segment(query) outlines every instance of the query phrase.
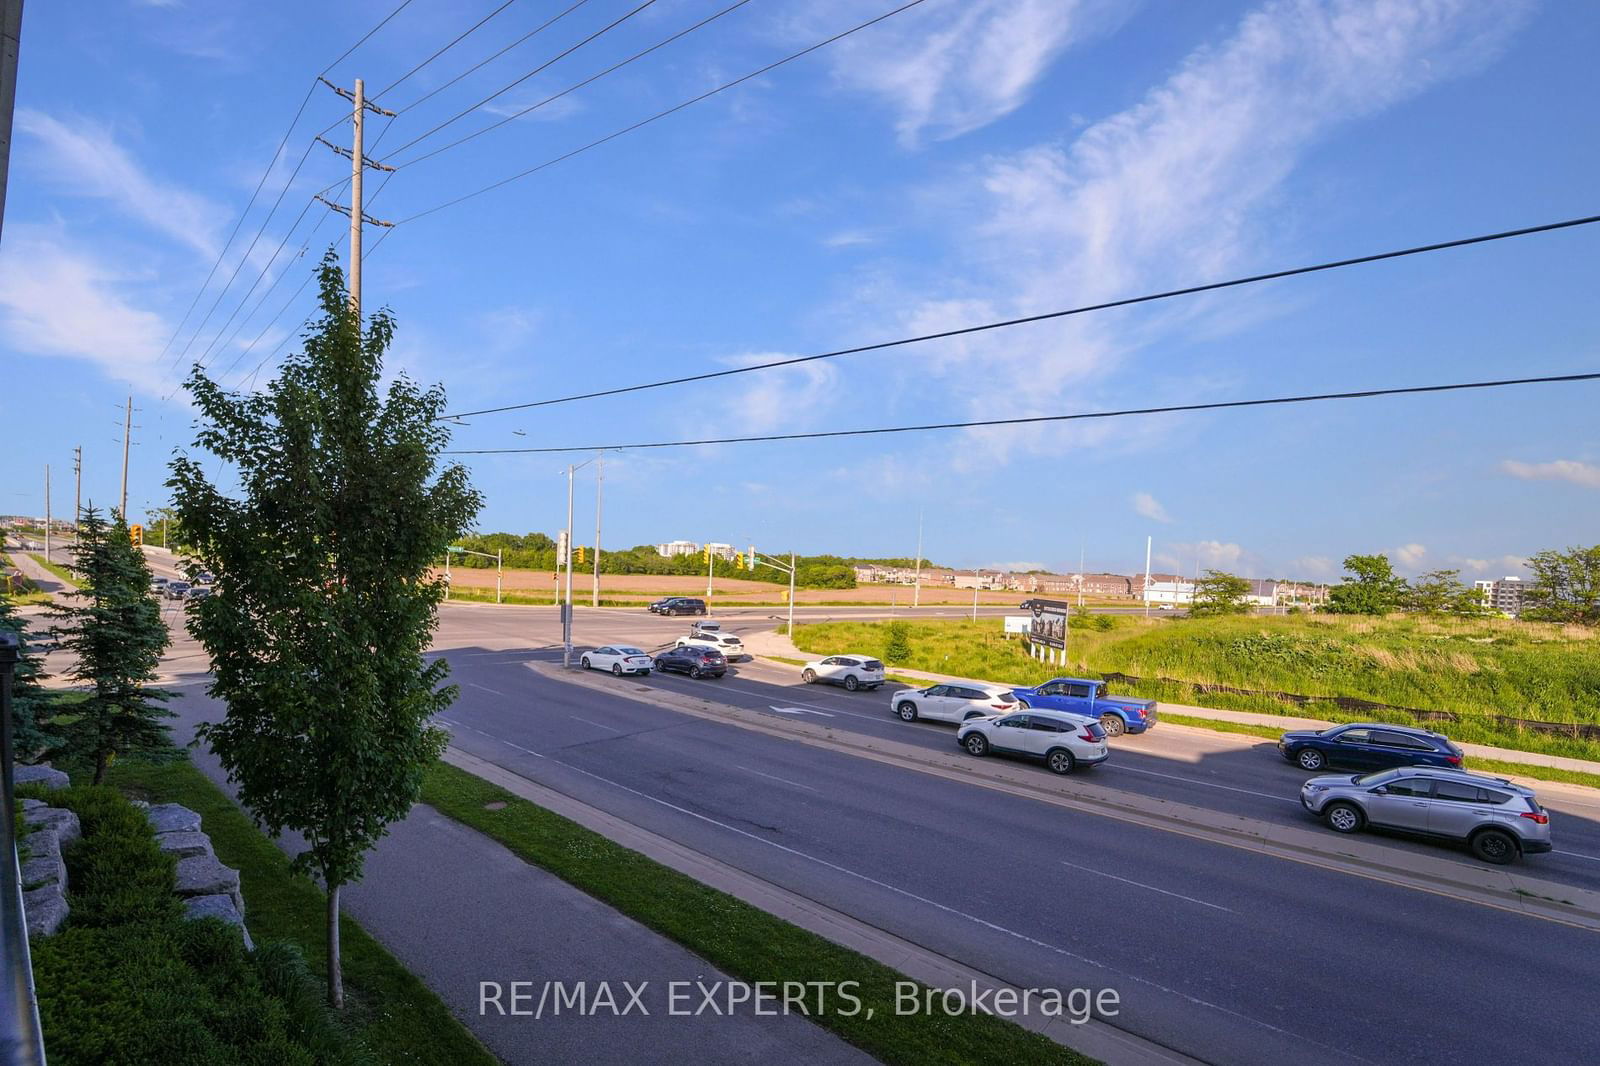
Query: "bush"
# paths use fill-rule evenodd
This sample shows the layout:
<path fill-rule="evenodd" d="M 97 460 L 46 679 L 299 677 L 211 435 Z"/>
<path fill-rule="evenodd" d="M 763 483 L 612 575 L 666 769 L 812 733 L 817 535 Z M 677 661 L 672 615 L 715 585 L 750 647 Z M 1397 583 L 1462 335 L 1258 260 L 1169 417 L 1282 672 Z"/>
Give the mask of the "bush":
<path fill-rule="evenodd" d="M 895 621 L 886 626 L 887 639 L 883 656 L 885 661 L 892 664 L 904 663 L 912 657 L 912 649 L 909 639 L 909 628 L 905 622 Z"/>
<path fill-rule="evenodd" d="M 80 786 L 50 793 L 48 803 L 74 811 L 80 819 L 83 837 L 63 851 L 68 871 L 70 924 L 75 927 L 101 927 L 181 918 L 182 906 L 173 895 L 175 859 L 160 849 L 144 812 L 134 806 L 117 791 L 105 786 Z"/>

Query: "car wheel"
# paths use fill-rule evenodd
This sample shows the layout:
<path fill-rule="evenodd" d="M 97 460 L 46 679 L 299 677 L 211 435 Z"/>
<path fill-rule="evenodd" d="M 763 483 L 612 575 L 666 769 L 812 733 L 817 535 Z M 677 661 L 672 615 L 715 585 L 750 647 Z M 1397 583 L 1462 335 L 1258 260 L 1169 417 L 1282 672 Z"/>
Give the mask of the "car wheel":
<path fill-rule="evenodd" d="M 802 674 L 802 681 L 807 684 L 813 684 L 817 679 L 816 673 L 810 669 L 805 669 Z"/>
<path fill-rule="evenodd" d="M 1364 826 L 1365 818 L 1359 808 L 1352 804 L 1344 802 L 1336 802 L 1328 805 L 1323 812 L 1323 816 L 1330 828 L 1337 832 L 1348 834 L 1357 832 Z"/>
<path fill-rule="evenodd" d="M 590 659 L 585 655 L 581 660 L 581 665 L 585 670 L 592 669 Z"/>
<path fill-rule="evenodd" d="M 611 668 L 612 675 L 620 677 L 622 672 L 620 664 L 614 663 Z"/>
<path fill-rule="evenodd" d="M 658 658 L 659 659 L 654 660 L 654 667 L 656 670 L 666 672 L 667 667 L 663 660 Z"/>
<path fill-rule="evenodd" d="M 900 702 L 896 709 L 899 718 L 907 722 L 915 722 L 918 717 L 916 705 L 910 700 Z"/>
<path fill-rule="evenodd" d="M 983 717 L 983 712 L 973 711 L 966 714 L 963 718 L 963 723 L 978 718 Z"/>
<path fill-rule="evenodd" d="M 980 733 L 975 732 L 968 735 L 963 742 L 964 749 L 971 755 L 979 757 L 985 756 L 989 749 L 989 744 L 986 738 Z"/>
<path fill-rule="evenodd" d="M 844 688 L 848 691 L 854 692 L 860 687 L 860 683 L 854 675 L 849 675 L 844 681 Z"/>
<path fill-rule="evenodd" d="M 689 675 L 691 679 L 699 679 L 702 675 L 701 669 L 697 666 L 690 668 Z"/>
<path fill-rule="evenodd" d="M 1326 766 L 1326 758 L 1323 753 L 1315 749 L 1306 748 L 1300 751 L 1296 756 L 1296 762 L 1302 769 L 1313 772 L 1320 771 Z"/>
<path fill-rule="evenodd" d="M 1117 737 L 1125 734 L 1125 725 L 1121 718 L 1114 714 L 1107 713 L 1100 716 L 1100 722 L 1108 737 Z"/>
<path fill-rule="evenodd" d="M 1505 865 L 1510 863 L 1516 858 L 1518 851 L 1515 840 L 1508 834 L 1499 830 L 1490 829 L 1479 832 L 1470 841 L 1472 853 L 1482 861 L 1497 865 Z"/>
<path fill-rule="evenodd" d="M 1076 767 L 1076 762 L 1072 754 L 1064 749 L 1055 749 L 1048 753 L 1046 761 L 1047 767 L 1054 773 L 1061 775 L 1071 774 Z"/>

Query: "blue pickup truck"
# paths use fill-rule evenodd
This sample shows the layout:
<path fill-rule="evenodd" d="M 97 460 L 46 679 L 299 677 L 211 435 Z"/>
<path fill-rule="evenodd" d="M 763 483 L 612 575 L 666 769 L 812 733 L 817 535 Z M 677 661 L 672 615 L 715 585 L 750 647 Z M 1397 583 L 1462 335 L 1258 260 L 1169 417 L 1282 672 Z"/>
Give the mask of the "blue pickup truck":
<path fill-rule="evenodd" d="M 1157 702 L 1152 700 L 1113 696 L 1106 693 L 1105 682 L 1071 678 L 1057 678 L 1032 688 L 1015 688 L 1013 693 L 1024 707 L 1066 711 L 1099 719 L 1108 736 L 1142 733 L 1157 723 Z"/>

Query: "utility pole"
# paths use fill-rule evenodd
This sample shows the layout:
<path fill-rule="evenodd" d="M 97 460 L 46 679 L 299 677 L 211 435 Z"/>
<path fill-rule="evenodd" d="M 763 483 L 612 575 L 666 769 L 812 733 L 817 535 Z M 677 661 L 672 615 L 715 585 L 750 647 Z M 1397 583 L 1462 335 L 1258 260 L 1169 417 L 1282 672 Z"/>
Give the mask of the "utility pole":
<path fill-rule="evenodd" d="M 1083 543 L 1080 541 L 1080 567 L 1078 575 L 1078 606 L 1080 610 L 1083 608 L 1084 588 L 1084 584 L 1085 576 L 1084 571 L 1085 561 L 1085 551 Z"/>
<path fill-rule="evenodd" d="M 50 467 L 46 463 L 45 470 L 45 510 L 44 541 L 44 557 L 47 562 L 53 561 L 51 557 L 51 506 Z"/>
<path fill-rule="evenodd" d="M 603 484 L 603 449 L 597 457 L 596 508 L 596 532 L 594 550 L 593 594 L 592 606 L 598 609 L 600 594 L 600 570 Z"/>
<path fill-rule="evenodd" d="M 75 500 L 73 524 L 75 542 L 77 535 L 77 527 L 81 512 L 81 446 L 77 446 L 74 450 L 75 494 Z"/>
<path fill-rule="evenodd" d="M 787 633 L 792 643 L 794 633 L 794 609 L 796 578 L 797 567 L 795 554 L 791 552 L 791 561 L 789 569 L 788 625 Z"/>
<path fill-rule="evenodd" d="M 378 107 L 365 99 L 363 79 L 355 79 L 353 91 L 343 89 L 324 78 L 319 78 L 330 88 L 352 102 L 352 148 L 346 149 L 318 137 L 328 148 L 352 160 L 351 204 L 347 207 L 317 196 L 325 205 L 350 217 L 349 255 L 347 278 L 350 308 L 360 330 L 362 295 L 361 273 L 363 224 L 391 227 L 392 223 L 378 220 L 364 214 L 363 180 L 365 167 L 387 171 L 395 169 L 366 159 L 364 155 L 364 115 L 367 111 L 393 118 L 395 113 Z"/>
<path fill-rule="evenodd" d="M 706 594 L 708 602 L 708 610 L 710 598 L 713 596 L 713 578 L 715 554 L 708 545 L 706 549 L 706 554 L 708 566 L 708 582 Z"/>
<path fill-rule="evenodd" d="M 917 546 L 917 550 L 915 562 L 914 597 L 912 606 L 913 610 L 918 607 L 920 602 L 920 578 L 923 543 L 923 511 L 919 508 L 919 516 Z"/>
<path fill-rule="evenodd" d="M 564 549 L 562 553 L 566 571 L 566 583 L 564 604 L 561 611 L 563 618 L 563 668 L 570 668 L 573 648 L 572 635 L 572 562 L 573 518 L 573 483 L 576 467 L 569 464 L 567 471 L 568 484 L 566 533 Z"/>
<path fill-rule="evenodd" d="M 132 398 L 129 394 L 125 410 L 125 417 L 120 504 L 120 511 L 122 518 L 126 522 L 127 488 L 130 438 L 131 432 L 131 404 Z"/>
<path fill-rule="evenodd" d="M 1149 618 L 1151 551 L 1153 537 L 1147 536 L 1147 552 L 1143 592 L 1144 606 L 1144 617 Z"/>
<path fill-rule="evenodd" d="M 3 222 L 16 81 L 19 53 L 23 0 L 0 0 L 0 222 Z"/>

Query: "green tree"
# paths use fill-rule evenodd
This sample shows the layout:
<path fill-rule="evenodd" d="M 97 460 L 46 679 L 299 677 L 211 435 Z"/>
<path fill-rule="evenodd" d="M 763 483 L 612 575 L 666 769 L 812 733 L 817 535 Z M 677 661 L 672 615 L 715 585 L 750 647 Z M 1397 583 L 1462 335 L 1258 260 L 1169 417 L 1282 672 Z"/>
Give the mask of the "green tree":
<path fill-rule="evenodd" d="M 1534 555 L 1527 564 L 1535 577 L 1525 592 L 1523 618 L 1594 625 L 1600 624 L 1600 544 L 1589 548 L 1573 547 L 1565 551 L 1547 550 Z"/>
<path fill-rule="evenodd" d="M 1442 615 L 1448 613 L 1459 613 L 1463 605 L 1463 597 L 1470 597 L 1471 591 L 1459 579 L 1459 569 L 1437 569 L 1421 575 L 1410 583 L 1405 595 L 1404 605 L 1409 610 L 1434 615 Z"/>
<path fill-rule="evenodd" d="M 201 459 L 179 454 L 168 481 L 196 563 L 216 575 L 216 592 L 191 612 L 190 629 L 209 654 L 214 674 L 208 692 L 226 702 L 226 717 L 200 731 L 237 787 L 240 800 L 271 834 L 295 830 L 310 846 L 292 861 L 296 872 L 317 874 L 327 890 L 328 985 L 331 1005 L 343 1007 L 338 921 L 340 889 L 361 877 L 365 855 L 419 796 L 422 775 L 444 750 L 445 734 L 429 724 L 457 695 L 444 660 L 425 663 L 444 586 L 429 576 L 448 544 L 462 535 L 482 503 L 461 466 L 439 464 L 448 440 L 442 387 L 421 389 L 402 374 L 380 393 L 383 357 L 393 338 L 394 322 L 387 309 L 372 316 L 365 331 L 348 305 L 342 274 L 331 251 L 319 269 L 322 318 L 262 393 L 227 393 L 197 366 L 187 382 L 200 415 L 196 446 L 232 465 L 241 496 L 226 496 L 207 479 Z"/>
<path fill-rule="evenodd" d="M 1346 573 L 1341 584 L 1329 589 L 1327 610 L 1332 613 L 1382 615 L 1398 609 L 1403 605 L 1407 591 L 1407 582 L 1394 573 L 1386 554 L 1347 556 L 1343 563 Z"/>
<path fill-rule="evenodd" d="M 48 695 L 39 683 L 45 676 L 38 653 L 31 650 L 27 623 L 17 612 L 9 597 L 0 592 L 0 630 L 15 634 L 19 641 L 19 660 L 14 667 L 12 721 L 14 750 L 20 760 L 31 762 L 46 749 L 48 737 L 38 724 L 47 714 Z"/>
<path fill-rule="evenodd" d="M 883 656 L 885 661 L 892 664 L 904 663 L 912 657 L 912 649 L 909 638 L 909 626 L 903 621 L 892 621 L 886 628 L 886 642 Z"/>
<path fill-rule="evenodd" d="M 91 505 L 79 519 L 73 566 L 83 586 L 66 594 L 70 602 L 52 607 L 65 648 L 76 656 L 70 676 L 88 687 L 81 702 L 52 702 L 43 724 L 52 735 L 45 753 L 51 758 L 83 759 L 93 764 L 93 784 L 100 784 L 113 758 L 134 753 L 154 760 L 178 756 L 164 720 L 174 716 L 164 705 L 173 693 L 148 686 L 171 639 L 150 586 L 150 574 L 142 552 L 132 546 L 127 525 L 115 510 L 110 524 Z"/>
<path fill-rule="evenodd" d="M 1198 616 L 1236 614 L 1248 613 L 1249 606 L 1245 598 L 1249 593 L 1250 585 L 1248 580 L 1226 572 L 1208 569 L 1203 577 L 1196 582 L 1193 602 L 1189 613 Z"/>

